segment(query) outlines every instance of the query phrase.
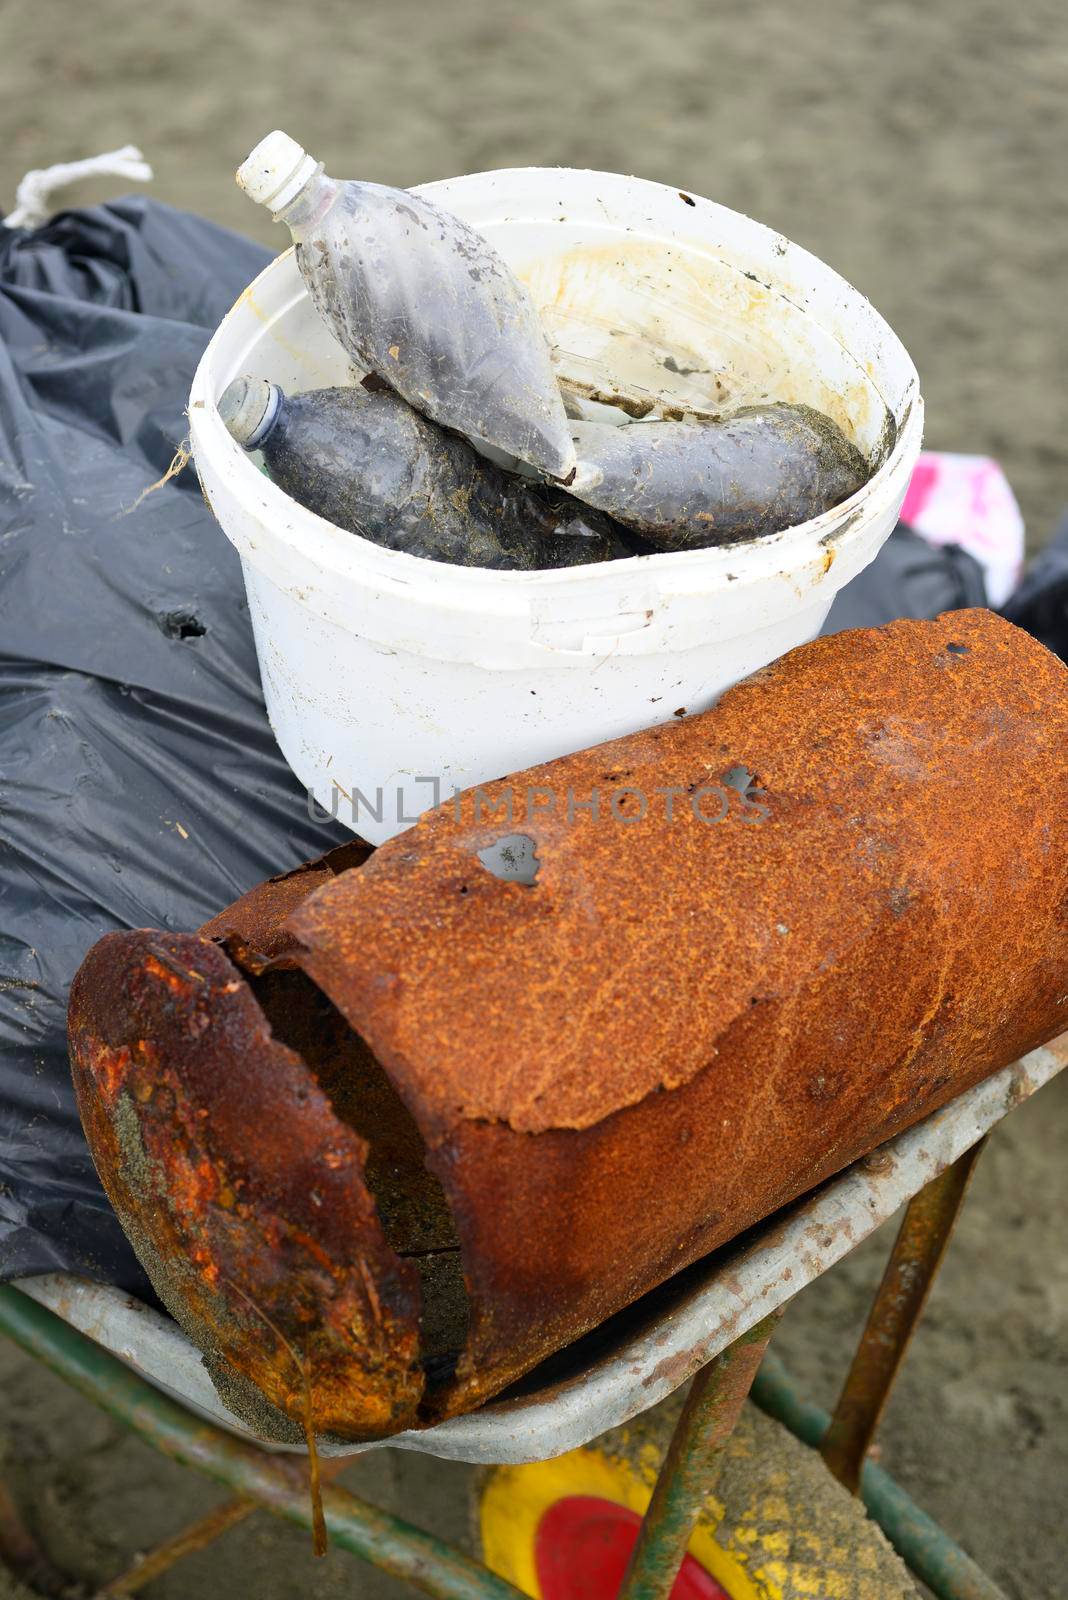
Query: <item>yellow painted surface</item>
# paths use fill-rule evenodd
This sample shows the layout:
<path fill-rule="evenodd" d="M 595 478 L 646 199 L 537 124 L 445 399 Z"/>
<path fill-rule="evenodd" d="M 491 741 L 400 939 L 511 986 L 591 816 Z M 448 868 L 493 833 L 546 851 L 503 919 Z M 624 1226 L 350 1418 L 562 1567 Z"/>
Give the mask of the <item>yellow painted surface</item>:
<path fill-rule="evenodd" d="M 726 1448 L 716 1494 L 709 1494 L 689 1546 L 690 1555 L 736 1600 L 901 1600 L 916 1594 L 906 1572 L 858 1503 L 832 1480 L 818 1457 L 748 1405 Z M 484 1477 L 479 1510 L 484 1561 L 533 1600 L 542 1600 L 535 1565 L 535 1537 L 541 1518 L 558 1499 L 579 1495 L 599 1497 L 644 1515 L 675 1416 L 654 1411 L 582 1448 L 547 1463 L 495 1469 Z"/>
<path fill-rule="evenodd" d="M 488 1476 L 479 1508 L 483 1558 L 487 1566 L 534 1600 L 542 1600 L 535 1565 L 535 1534 L 543 1514 L 559 1499 L 576 1495 L 596 1496 L 644 1515 L 660 1458 L 655 1449 L 649 1451 L 652 1473 L 637 1473 L 627 1464 L 585 1447 L 548 1462 L 496 1469 Z M 783 1600 L 779 1588 L 755 1585 L 745 1570 L 746 1556 L 729 1553 L 713 1538 L 714 1521 L 705 1513 L 689 1545 L 689 1552 L 736 1600 Z"/>

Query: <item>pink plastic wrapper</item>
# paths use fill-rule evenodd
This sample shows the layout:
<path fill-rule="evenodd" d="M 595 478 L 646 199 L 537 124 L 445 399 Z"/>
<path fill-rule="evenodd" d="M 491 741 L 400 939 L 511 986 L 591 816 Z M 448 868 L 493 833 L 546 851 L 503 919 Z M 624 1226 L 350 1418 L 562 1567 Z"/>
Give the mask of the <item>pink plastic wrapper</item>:
<path fill-rule="evenodd" d="M 980 456 L 938 452 L 920 453 L 901 511 L 901 518 L 933 545 L 956 544 L 970 552 L 983 568 L 990 605 L 1003 606 L 1019 580 L 1024 558 L 1024 524 L 1017 501 L 1001 467 L 994 459 Z"/>

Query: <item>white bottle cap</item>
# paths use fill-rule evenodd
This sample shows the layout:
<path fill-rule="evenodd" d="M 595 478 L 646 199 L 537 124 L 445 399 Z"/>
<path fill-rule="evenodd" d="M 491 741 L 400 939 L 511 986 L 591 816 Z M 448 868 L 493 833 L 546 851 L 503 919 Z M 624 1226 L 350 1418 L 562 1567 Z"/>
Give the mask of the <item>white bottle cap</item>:
<path fill-rule="evenodd" d="M 232 381 L 219 400 L 218 409 L 220 417 L 231 436 L 242 448 L 251 451 L 257 448 L 272 429 L 280 407 L 282 396 L 280 389 L 266 380 L 244 376 Z"/>
<path fill-rule="evenodd" d="M 292 138 L 280 130 L 275 130 L 262 139 L 236 173 L 236 181 L 253 201 L 268 206 L 275 215 L 287 206 L 320 169 L 320 165 Z"/>

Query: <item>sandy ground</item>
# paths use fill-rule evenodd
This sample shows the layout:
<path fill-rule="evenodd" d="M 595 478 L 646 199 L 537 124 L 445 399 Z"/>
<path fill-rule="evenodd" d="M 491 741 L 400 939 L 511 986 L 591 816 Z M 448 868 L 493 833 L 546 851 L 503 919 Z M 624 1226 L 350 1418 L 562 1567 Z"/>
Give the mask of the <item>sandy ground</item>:
<path fill-rule="evenodd" d="M 705 194 L 759 217 L 824 257 L 871 296 L 914 352 L 926 391 L 931 446 L 995 453 L 1006 465 L 1037 545 L 1068 495 L 1064 274 L 1068 225 L 1063 199 L 1063 114 L 1068 73 L 1068 16 L 1060 0 L 944 0 L 938 5 L 675 0 L 497 1 L 368 0 L 269 10 L 245 0 L 188 0 L 178 13 L 106 0 L 81 8 L 51 0 L 0 1 L 0 204 L 26 169 L 138 141 L 156 166 L 155 194 L 271 241 L 270 222 L 238 196 L 229 173 L 263 132 L 282 124 L 336 170 L 401 184 L 495 166 L 561 163 L 633 171 Z M 984 1562 L 1014 1600 L 1056 1600 L 1068 1554 L 1068 1281 L 1063 1230 L 1068 1084 L 1015 1114 L 981 1164 L 969 1210 L 883 1431 L 884 1464 Z M 9 1347 L 0 1344 L 0 1445 L 17 1497 L 57 1563 L 94 1584 L 215 1501 L 219 1491 L 165 1463 Z M 402 1591 L 337 1554 L 313 1564 L 304 1538 L 260 1515 L 148 1591 L 150 1600 L 392 1596 Z M 828 1404 L 889 1242 L 884 1234 L 799 1298 L 780 1334 L 780 1349 L 815 1395 Z M 351 1469 L 352 1487 L 453 1538 L 466 1536 L 469 1471 L 389 1451 Z"/>

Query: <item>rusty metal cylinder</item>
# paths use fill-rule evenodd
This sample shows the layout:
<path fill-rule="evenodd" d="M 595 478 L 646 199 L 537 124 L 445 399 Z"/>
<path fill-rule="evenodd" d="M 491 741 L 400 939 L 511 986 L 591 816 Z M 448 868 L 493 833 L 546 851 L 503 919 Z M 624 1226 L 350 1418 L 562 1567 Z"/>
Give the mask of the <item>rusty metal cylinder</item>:
<path fill-rule="evenodd" d="M 112 933 L 91 949 L 71 991 L 71 1050 L 83 1119 L 106 1188 L 163 1299 L 203 1349 L 224 1399 L 267 1433 L 296 1435 L 305 1424 L 350 1438 L 380 1436 L 474 1407 L 622 1307 L 1068 1024 L 1068 669 L 1027 635 L 985 611 L 818 639 L 730 690 L 713 709 L 561 759 L 449 801 L 376 852 L 358 842 L 256 889 L 195 934 Z"/>

